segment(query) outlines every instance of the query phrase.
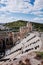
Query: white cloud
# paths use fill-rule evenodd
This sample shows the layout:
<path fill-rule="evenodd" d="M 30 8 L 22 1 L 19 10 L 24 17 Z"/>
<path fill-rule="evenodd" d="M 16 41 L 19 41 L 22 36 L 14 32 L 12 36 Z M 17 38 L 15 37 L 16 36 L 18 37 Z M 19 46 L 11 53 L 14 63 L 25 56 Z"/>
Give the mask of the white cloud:
<path fill-rule="evenodd" d="M 27 13 L 31 11 L 38 10 L 42 8 L 43 8 L 43 0 L 39 1 L 41 0 L 35 0 L 34 5 L 33 7 L 30 3 L 29 4 L 30 0 L 7 0 L 7 2 L 4 0 L 0 0 L 2 1 L 0 2 L 5 4 L 6 3 L 7 6 L 3 8 L 0 9 L 1 10 L 8 11 L 6 10 L 13 12 L 18 12 L 16 11 L 25 13 L 26 12 Z M 6 2 L 4 2 L 4 1 L 5 1 Z M 25 10 L 26 10 L 26 11 L 25 12 Z"/>
<path fill-rule="evenodd" d="M 41 18 L 37 17 L 32 20 L 32 21 L 36 22 L 43 23 L 43 18 Z"/>
<path fill-rule="evenodd" d="M 41 10 L 39 9 L 43 8 L 43 0 L 35 0 L 33 10 Z"/>
<path fill-rule="evenodd" d="M 42 16 L 43 15 L 43 11 L 34 11 L 30 13 L 35 15 L 39 16 Z"/>
<path fill-rule="evenodd" d="M 10 12 L 14 12 L 15 13 L 16 12 L 28 14 L 28 13 L 36 15 L 41 16 L 39 15 L 43 14 L 43 12 L 40 11 L 40 9 L 43 9 L 43 0 L 35 0 L 34 5 L 32 5 L 28 2 L 30 2 L 30 0 L 1 0 L 0 3 L 6 4 L 6 7 L 4 7 L 0 8 L 0 11 L 4 12 L 9 11 Z M 3 21 L 3 20 L 7 22 L 7 21 L 11 21 L 15 19 L 16 21 L 16 18 L 11 17 L 7 17 L 9 16 L 8 13 L 5 13 L 5 15 L 4 13 L 2 17 L 0 17 L 0 21 L 4 22 Z M 35 18 L 34 21 L 38 21 L 43 19 L 42 18 Z M 30 13 L 30 12 L 31 12 L 32 13 Z"/>
<path fill-rule="evenodd" d="M 26 0 L 25 1 L 24 3 L 24 0 L 9 0 L 6 2 L 7 4 L 7 6 L 3 8 L 0 9 L 2 11 L 3 10 L 4 11 L 8 11 L 6 10 L 13 12 L 24 12 L 22 13 L 29 12 L 31 10 L 32 6 L 33 5 L 29 4 L 30 0 L 27 0 L 27 3 Z M 4 1 L 2 0 L 1 4 L 2 3 L 4 3 Z M 25 10 L 26 10 L 26 11 L 25 12 Z"/>
<path fill-rule="evenodd" d="M 0 8 L 1 12 L 3 10 L 4 11 L 17 12 L 29 13 L 30 11 L 41 10 L 39 9 L 43 8 L 43 0 L 35 0 L 34 5 L 33 7 L 30 3 L 29 4 L 30 0 L 1 0 L 0 2 L 5 4 L 5 2 L 7 6 L 2 8 Z M 7 1 L 7 2 L 6 3 L 6 1 Z"/>
<path fill-rule="evenodd" d="M 0 23 L 6 23 L 11 22 L 15 20 L 16 20 L 16 18 L 11 16 L 10 17 L 6 15 L 2 15 L 0 18 Z"/>

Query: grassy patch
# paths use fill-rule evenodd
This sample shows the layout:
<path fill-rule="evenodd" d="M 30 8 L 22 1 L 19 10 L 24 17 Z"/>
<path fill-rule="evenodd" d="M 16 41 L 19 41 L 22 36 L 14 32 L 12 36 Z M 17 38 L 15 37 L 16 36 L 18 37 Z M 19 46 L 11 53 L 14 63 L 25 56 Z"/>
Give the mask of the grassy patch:
<path fill-rule="evenodd" d="M 43 52 L 36 52 L 36 57 L 34 58 L 39 59 L 43 59 Z"/>

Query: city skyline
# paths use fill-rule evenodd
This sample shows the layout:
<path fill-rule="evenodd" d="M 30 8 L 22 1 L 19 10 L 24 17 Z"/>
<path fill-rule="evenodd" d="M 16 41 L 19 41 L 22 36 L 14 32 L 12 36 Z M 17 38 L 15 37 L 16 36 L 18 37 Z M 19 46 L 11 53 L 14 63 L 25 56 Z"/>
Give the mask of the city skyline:
<path fill-rule="evenodd" d="M 39 23 L 43 23 L 43 0 L 0 0 L 0 23 L 5 23 L 19 20 L 23 20 L 35 22 Z"/>

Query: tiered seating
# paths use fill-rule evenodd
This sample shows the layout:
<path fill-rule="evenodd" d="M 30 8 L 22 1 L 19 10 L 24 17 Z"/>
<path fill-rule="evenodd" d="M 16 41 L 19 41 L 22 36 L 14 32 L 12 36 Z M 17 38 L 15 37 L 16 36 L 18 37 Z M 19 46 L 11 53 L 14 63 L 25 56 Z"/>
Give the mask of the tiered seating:
<path fill-rule="evenodd" d="M 41 47 L 41 43 L 42 45 L 40 38 L 34 34 L 32 33 L 29 34 L 18 44 L 12 48 L 11 47 L 10 53 L 6 56 L 4 57 L 5 59 L 10 58 L 12 60 L 15 60 L 17 58 L 22 57 L 20 56 L 26 55 L 26 54 L 31 52 L 34 51 L 39 51 Z M 15 58 L 15 59 L 14 59 L 14 58 Z"/>

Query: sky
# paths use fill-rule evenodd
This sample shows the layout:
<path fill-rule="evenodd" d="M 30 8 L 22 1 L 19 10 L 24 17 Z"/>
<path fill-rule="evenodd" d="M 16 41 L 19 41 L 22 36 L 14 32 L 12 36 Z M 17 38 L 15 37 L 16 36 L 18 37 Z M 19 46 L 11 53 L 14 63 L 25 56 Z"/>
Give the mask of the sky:
<path fill-rule="evenodd" d="M 32 21 L 33 22 L 43 23 L 43 0 L 0 0 L 0 23 L 6 23 L 15 21 L 20 20 Z"/>

